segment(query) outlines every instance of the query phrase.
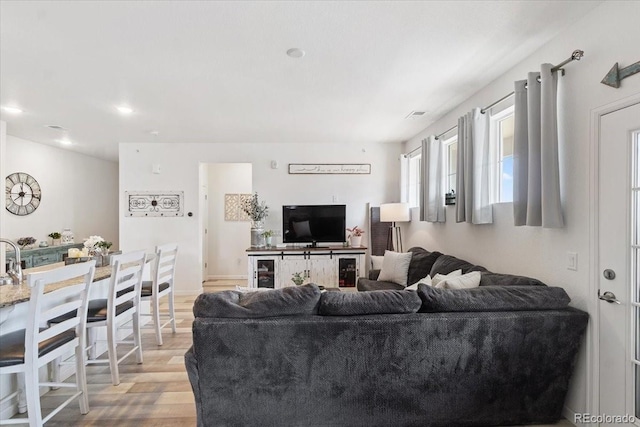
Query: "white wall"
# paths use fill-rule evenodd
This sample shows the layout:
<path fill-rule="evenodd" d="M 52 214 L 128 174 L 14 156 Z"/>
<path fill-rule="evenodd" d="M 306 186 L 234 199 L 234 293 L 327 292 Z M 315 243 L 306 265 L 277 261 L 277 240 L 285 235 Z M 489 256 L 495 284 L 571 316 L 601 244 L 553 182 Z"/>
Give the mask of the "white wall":
<path fill-rule="evenodd" d="M 6 153 L 6 122 L 0 120 L 0 175 L 3 179 L 7 176 L 5 163 Z M 0 237 L 5 237 L 5 198 L 0 196 Z M 5 274 L 5 251 L 6 249 L 4 243 L 0 247 L 0 274 Z"/>
<path fill-rule="evenodd" d="M 585 310 L 590 310 L 589 279 L 589 169 L 590 113 L 598 107 L 640 92 L 640 74 L 622 80 L 621 88 L 615 89 L 599 83 L 615 62 L 619 62 L 622 68 L 639 60 L 640 27 L 637 20 L 640 15 L 640 2 L 605 2 L 521 63 L 473 96 L 433 125 L 406 143 L 406 152 L 416 148 L 425 136 L 442 132 L 455 124 L 458 117 L 474 107 L 484 107 L 513 90 L 513 81 L 526 78 L 527 72 L 536 70 L 541 62 L 558 63 L 565 59 L 576 49 L 585 50 L 585 57 L 579 62 L 574 62 L 566 66 L 566 75 L 560 79 L 560 131 L 562 195 L 566 227 L 560 230 L 513 226 L 512 204 L 497 204 L 494 209 L 494 224 L 481 226 L 455 222 L 454 208 L 447 207 L 447 224 L 436 224 L 414 221 L 405 230 L 409 246 L 419 246 L 458 256 L 498 272 L 513 273 L 533 276 L 551 285 L 564 287 L 572 298 L 572 305 Z M 567 404 L 568 409 L 584 413 L 588 408 L 586 385 L 589 370 L 585 362 L 586 345 L 584 345 Z M 567 251 L 578 252 L 578 271 L 567 270 Z"/>
<path fill-rule="evenodd" d="M 16 172 L 25 172 L 33 176 L 41 186 L 42 192 L 41 204 L 32 214 L 24 216 L 16 216 L 2 209 L 4 221 L 2 236 L 15 240 L 20 237 L 33 236 L 38 242 L 42 240 L 49 241 L 48 234 L 55 231 L 61 232 L 66 227 L 71 228 L 77 242 L 81 243 L 83 239 L 91 235 L 99 235 L 114 243 L 114 249 L 118 247 L 118 216 L 117 193 L 118 184 L 117 163 L 88 156 L 71 151 L 38 143 L 8 135 L 6 144 L 5 169 L 3 176 Z"/>
<path fill-rule="evenodd" d="M 253 167 L 253 189 L 270 207 L 270 214 L 265 223 L 265 228 L 277 230 L 281 229 L 281 206 L 287 204 L 319 204 L 342 203 L 347 204 L 347 224 L 365 226 L 366 202 L 375 204 L 399 199 L 399 162 L 400 146 L 395 144 L 307 144 L 255 143 L 233 144 L 224 143 L 196 144 L 187 143 L 165 144 L 121 143 L 120 148 L 120 241 L 122 249 L 149 248 L 167 241 L 176 241 L 180 246 L 176 275 L 176 292 L 197 292 L 201 291 L 202 237 L 198 206 L 200 163 L 251 163 Z M 124 192 L 128 190 L 173 190 L 185 191 L 185 212 L 193 212 L 193 217 L 171 218 L 124 218 Z M 373 166 L 371 175 L 288 175 L 288 163 L 324 163 L 369 163 Z M 163 173 L 151 174 L 151 164 L 161 164 Z M 279 169 L 271 169 L 270 160 L 278 160 Z"/>
<path fill-rule="evenodd" d="M 208 263 L 210 279 L 230 279 L 245 278 L 247 274 L 246 250 L 250 245 L 250 222 L 244 221 L 225 221 L 225 194 L 252 193 L 252 165 L 248 163 L 217 163 L 208 165 L 208 198 L 209 204 L 208 239 Z"/>

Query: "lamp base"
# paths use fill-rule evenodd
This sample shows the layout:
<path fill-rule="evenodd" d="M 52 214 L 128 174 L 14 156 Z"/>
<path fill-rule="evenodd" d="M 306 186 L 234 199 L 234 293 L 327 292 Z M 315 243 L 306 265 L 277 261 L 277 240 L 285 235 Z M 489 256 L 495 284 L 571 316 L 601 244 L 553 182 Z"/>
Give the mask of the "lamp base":
<path fill-rule="evenodd" d="M 398 252 L 403 252 L 401 229 L 396 224 L 396 222 L 392 222 L 392 225 L 389 227 L 387 241 L 387 249 L 391 251 L 396 251 L 396 247 Z"/>

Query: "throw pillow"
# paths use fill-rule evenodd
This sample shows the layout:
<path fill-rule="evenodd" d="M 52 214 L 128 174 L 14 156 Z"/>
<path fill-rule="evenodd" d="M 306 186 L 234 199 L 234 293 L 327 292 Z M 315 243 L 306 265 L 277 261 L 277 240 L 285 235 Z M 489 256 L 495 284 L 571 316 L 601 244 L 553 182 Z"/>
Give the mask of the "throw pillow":
<path fill-rule="evenodd" d="M 448 277 L 435 285 L 436 288 L 453 289 L 469 289 L 479 287 L 481 278 L 481 273 L 477 271 L 473 271 L 466 274 L 453 277 Z"/>
<path fill-rule="evenodd" d="M 399 314 L 414 313 L 418 311 L 422 304 L 420 297 L 414 292 L 406 292 L 403 290 L 383 290 L 385 291 L 363 292 L 329 292 L 322 294 L 320 302 L 319 314 L 326 316 L 341 316 L 375 314 Z"/>
<path fill-rule="evenodd" d="M 321 293 L 317 285 L 313 284 L 256 292 L 225 291 L 216 293 L 204 293 L 198 296 L 194 304 L 193 312 L 196 317 L 225 318 L 258 318 L 284 316 L 317 314 L 318 305 Z"/>
<path fill-rule="evenodd" d="M 427 276 L 406 287 L 405 289 L 408 290 L 418 290 L 418 285 L 421 283 L 425 284 L 429 286 L 432 286 L 432 280 L 431 278 L 428 274 Z"/>
<path fill-rule="evenodd" d="M 443 274 L 447 274 L 455 270 L 461 269 L 463 273 L 467 273 L 471 271 L 482 271 L 480 272 L 488 271 L 483 266 L 475 265 L 450 255 L 442 255 L 437 258 L 432 267 L 430 274 L 433 278 L 438 273 Z"/>
<path fill-rule="evenodd" d="M 449 274 L 437 274 L 433 277 L 432 282 L 430 286 L 432 286 L 437 287 L 437 286 L 441 281 L 449 279 L 463 275 L 462 274 L 462 270 L 461 269 L 450 272 Z"/>
<path fill-rule="evenodd" d="M 384 256 L 382 268 L 378 280 L 381 281 L 389 281 L 405 286 L 407 285 L 407 281 L 409 265 L 412 257 L 412 253 L 400 253 L 386 250 Z"/>
<path fill-rule="evenodd" d="M 384 257 L 382 256 L 372 256 L 374 255 L 371 256 L 372 268 L 374 270 L 380 270 L 382 269 L 383 261 Z"/>
<path fill-rule="evenodd" d="M 409 267 L 407 283 L 412 284 L 430 274 L 432 267 L 435 262 L 442 254 L 439 252 L 431 252 L 419 247 L 413 247 L 407 251 L 413 253 Z"/>

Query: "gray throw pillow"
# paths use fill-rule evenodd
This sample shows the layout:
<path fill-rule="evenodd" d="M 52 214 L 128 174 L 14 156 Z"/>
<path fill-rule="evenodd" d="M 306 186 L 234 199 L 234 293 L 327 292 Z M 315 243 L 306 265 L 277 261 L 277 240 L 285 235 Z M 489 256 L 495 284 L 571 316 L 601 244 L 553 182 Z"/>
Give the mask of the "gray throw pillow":
<path fill-rule="evenodd" d="M 413 284 L 430 274 L 432 268 L 435 261 L 442 255 L 439 251 L 431 252 L 419 247 L 413 247 L 407 251 L 413 253 L 409 266 L 408 272 L 407 285 Z"/>
<path fill-rule="evenodd" d="M 474 271 L 486 272 L 487 270 L 485 267 L 473 264 L 450 255 L 441 255 L 434 262 L 430 273 L 431 277 L 435 277 L 436 274 L 443 274 L 445 275 L 459 269 L 465 274 Z"/>
<path fill-rule="evenodd" d="M 536 286 L 485 286 L 469 289 L 439 289 L 420 284 L 417 292 L 422 301 L 421 312 L 450 312 L 473 311 L 510 311 L 562 309 L 568 306 L 570 299 L 564 289 L 558 287 Z"/>
<path fill-rule="evenodd" d="M 421 300 L 416 292 L 409 292 L 402 290 L 380 290 L 382 291 L 359 292 L 327 292 L 323 294 L 320 301 L 319 314 L 327 316 L 341 316 L 375 314 L 397 314 L 416 313 L 421 306 Z"/>
<path fill-rule="evenodd" d="M 199 295 L 194 304 L 193 312 L 196 317 L 229 318 L 256 318 L 301 315 L 310 315 L 317 314 L 317 309 L 321 293 L 320 289 L 314 284 L 255 292 L 226 291 L 215 293 L 206 293 Z"/>

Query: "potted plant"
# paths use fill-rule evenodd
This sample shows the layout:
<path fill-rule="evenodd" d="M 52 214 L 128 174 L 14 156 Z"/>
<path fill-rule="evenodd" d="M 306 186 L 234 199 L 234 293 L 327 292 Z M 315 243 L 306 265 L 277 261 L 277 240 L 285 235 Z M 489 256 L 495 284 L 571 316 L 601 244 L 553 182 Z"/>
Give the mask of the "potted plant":
<path fill-rule="evenodd" d="M 47 235 L 52 239 L 52 246 L 56 246 L 60 245 L 62 235 L 58 232 L 53 232 Z"/>
<path fill-rule="evenodd" d="M 272 230 L 267 230 L 263 232 L 262 235 L 265 239 L 265 243 L 267 247 L 271 247 L 272 245 L 272 238 L 274 234 L 274 231 Z"/>
<path fill-rule="evenodd" d="M 296 286 L 299 286 L 303 284 L 305 279 L 303 275 L 303 273 L 299 272 L 295 272 L 297 273 L 293 273 L 291 280 L 293 281 Z"/>
<path fill-rule="evenodd" d="M 252 195 L 253 196 L 242 203 L 242 209 L 251 220 L 252 221 L 251 230 L 251 247 L 264 247 L 263 224 L 263 220 L 268 216 L 268 207 L 265 201 L 259 202 L 258 198 L 258 194 L 257 192 Z"/>
<path fill-rule="evenodd" d="M 22 248 L 20 249 L 25 249 L 30 246 L 34 244 L 36 241 L 36 239 L 32 237 L 22 237 L 17 240 L 17 244 Z"/>
<path fill-rule="evenodd" d="M 354 226 L 356 227 L 350 228 L 345 229 L 350 233 L 348 237 L 350 242 L 351 247 L 360 247 L 362 244 L 362 235 L 364 234 L 364 230 L 358 227 L 358 226 Z"/>

